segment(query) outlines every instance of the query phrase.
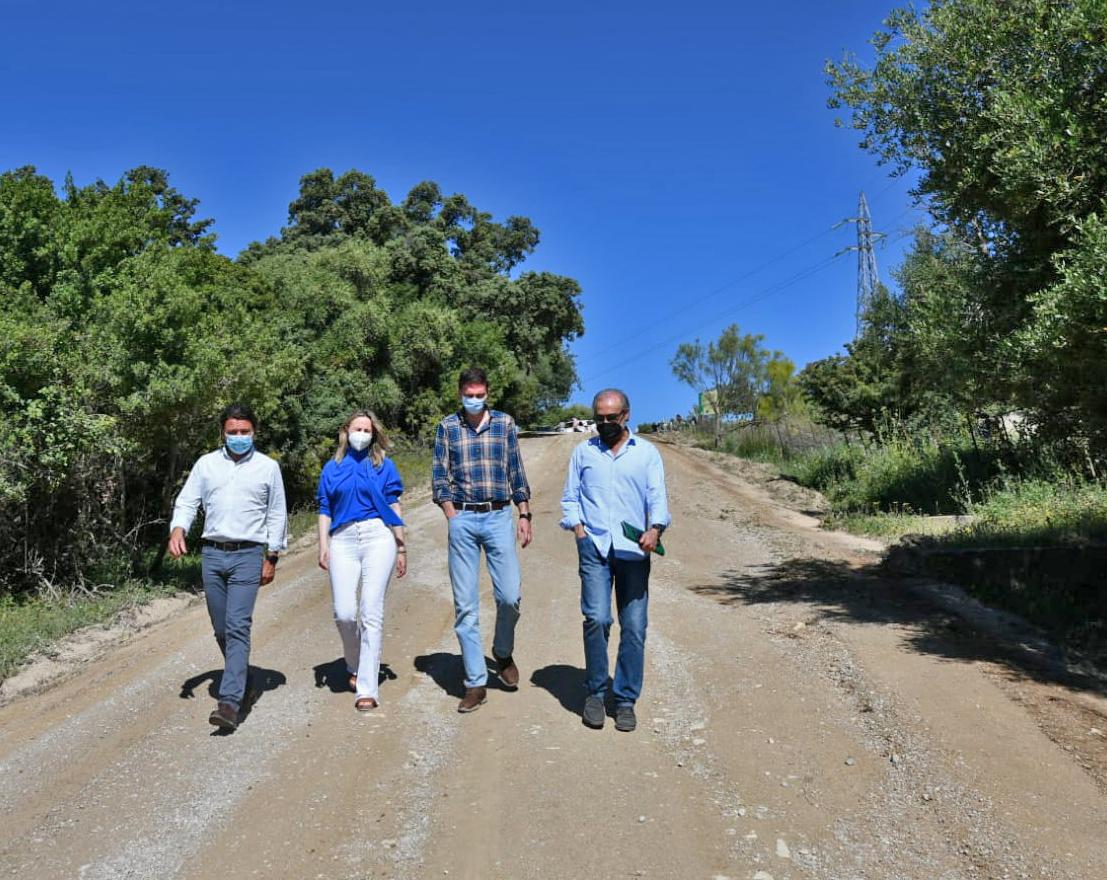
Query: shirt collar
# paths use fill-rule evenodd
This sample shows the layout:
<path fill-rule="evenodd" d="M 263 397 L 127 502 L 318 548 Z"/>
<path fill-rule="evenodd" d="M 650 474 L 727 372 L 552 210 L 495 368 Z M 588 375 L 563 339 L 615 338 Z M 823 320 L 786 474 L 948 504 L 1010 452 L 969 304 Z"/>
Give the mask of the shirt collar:
<path fill-rule="evenodd" d="M 636 433 L 628 425 L 628 439 L 616 456 L 623 454 L 628 447 L 636 446 Z M 589 443 L 596 447 L 602 453 L 606 453 L 611 450 L 606 446 L 598 435 L 589 440 Z"/>
<path fill-rule="evenodd" d="M 459 408 L 457 414 L 459 419 L 465 427 L 477 434 L 479 434 L 490 428 L 493 421 L 499 413 L 486 405 L 485 412 L 488 418 L 482 417 L 482 424 L 475 429 L 470 424 L 467 418 L 467 414 L 464 408 Z"/>
<path fill-rule="evenodd" d="M 220 447 L 224 459 L 231 462 L 233 464 L 243 464 L 250 460 L 256 451 L 256 446 L 252 446 L 248 452 L 236 460 L 231 455 L 225 445 Z"/>

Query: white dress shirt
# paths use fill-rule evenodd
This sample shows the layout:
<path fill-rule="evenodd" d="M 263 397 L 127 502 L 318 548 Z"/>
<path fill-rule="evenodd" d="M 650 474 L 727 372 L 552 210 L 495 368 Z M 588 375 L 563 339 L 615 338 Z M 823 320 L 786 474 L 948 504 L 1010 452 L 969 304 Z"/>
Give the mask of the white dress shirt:
<path fill-rule="evenodd" d="M 176 500 L 170 531 L 180 526 L 187 534 L 200 507 L 204 509 L 203 539 L 224 542 L 252 541 L 269 547 L 269 551 L 281 551 L 287 547 L 287 515 L 284 488 L 279 466 L 273 459 L 255 450 L 236 461 L 222 448 L 198 458 Z"/>

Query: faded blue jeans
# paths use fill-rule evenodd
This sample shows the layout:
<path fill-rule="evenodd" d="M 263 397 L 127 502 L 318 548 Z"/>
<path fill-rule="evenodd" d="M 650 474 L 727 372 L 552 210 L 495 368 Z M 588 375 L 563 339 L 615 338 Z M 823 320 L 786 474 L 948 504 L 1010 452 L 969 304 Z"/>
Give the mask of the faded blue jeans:
<path fill-rule="evenodd" d="M 229 703 L 237 709 L 241 707 L 247 685 L 252 616 L 260 583 L 264 550 L 261 545 L 228 552 L 205 544 L 202 549 L 202 574 L 207 607 L 217 642 L 224 657 L 225 665 L 218 696 L 219 701 Z"/>
<path fill-rule="evenodd" d="M 487 513 L 461 511 L 448 520 L 448 563 L 455 608 L 455 631 L 459 641 L 465 672 L 465 687 L 486 686 L 488 674 L 479 626 L 479 610 L 480 600 L 478 584 L 480 556 L 483 548 L 493 587 L 496 615 L 492 652 L 494 657 L 503 659 L 511 656 L 514 648 L 514 634 L 520 611 L 520 572 L 515 543 L 515 527 L 511 506 Z"/>
<path fill-rule="evenodd" d="M 603 697 L 606 690 L 609 664 L 608 655 L 609 634 L 613 622 L 611 597 L 613 584 L 620 629 L 616 668 L 612 689 L 616 705 L 634 705 L 640 695 L 644 676 L 644 651 L 648 621 L 648 582 L 650 567 L 650 558 L 634 559 L 617 558 L 613 549 L 604 557 L 590 536 L 576 539 L 581 583 L 581 608 L 584 618 L 583 629 L 586 672 L 585 686 L 589 695 Z"/>

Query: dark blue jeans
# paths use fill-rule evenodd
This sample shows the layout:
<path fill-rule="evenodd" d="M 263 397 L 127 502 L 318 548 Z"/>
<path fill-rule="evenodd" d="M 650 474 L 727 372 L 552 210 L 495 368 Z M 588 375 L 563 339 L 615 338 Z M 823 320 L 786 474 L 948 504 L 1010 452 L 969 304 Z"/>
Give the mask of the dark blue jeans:
<path fill-rule="evenodd" d="M 206 602 L 215 637 L 224 656 L 225 666 L 219 691 L 219 701 L 232 704 L 236 709 L 241 706 L 247 684 L 252 615 L 260 583 L 264 549 L 260 546 L 233 551 L 226 551 L 205 545 L 202 549 L 202 573 Z"/>
<path fill-rule="evenodd" d="M 613 584 L 620 629 L 616 668 L 612 690 L 617 705 L 633 705 L 641 693 L 644 669 L 644 650 L 648 620 L 648 585 L 650 559 L 618 559 L 612 549 L 605 558 L 590 537 L 576 540 L 582 589 L 581 600 L 586 668 L 586 687 L 588 694 L 603 697 L 608 675 L 608 646 L 610 629 L 613 621 L 611 597 Z"/>

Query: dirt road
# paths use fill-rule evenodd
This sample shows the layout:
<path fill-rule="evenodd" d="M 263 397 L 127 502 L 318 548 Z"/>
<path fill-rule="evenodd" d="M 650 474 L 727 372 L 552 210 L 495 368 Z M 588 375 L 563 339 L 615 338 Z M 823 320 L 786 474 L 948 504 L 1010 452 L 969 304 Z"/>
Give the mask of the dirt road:
<path fill-rule="evenodd" d="M 775 502 L 767 491 L 696 452 L 664 447 L 674 522 L 652 580 L 646 683 L 634 734 L 583 728 L 581 628 L 573 541 L 556 527 L 561 483 L 573 437 L 525 440 L 524 451 L 535 496 L 535 543 L 523 552 L 524 594 L 516 657 L 523 675 L 518 693 L 491 690 L 487 705 L 470 717 L 455 714 L 462 674 L 452 624 L 441 515 L 427 503 L 408 511 L 411 573 L 391 587 L 386 618 L 382 707 L 369 717 L 356 714 L 344 684 L 326 579 L 310 550 L 287 561 L 256 609 L 253 660 L 267 689 L 236 735 L 214 736 L 206 721 L 217 654 L 201 604 L 141 633 L 59 686 L 0 708 L 0 876 L 105 880 L 109 878 L 702 878 L 706 880 L 1036 878 L 1107 878 L 1107 706 L 1096 686 L 939 608 L 921 591 L 871 575 L 863 541 L 816 530 L 812 520 Z M 484 610 L 486 644 L 490 637 L 491 603 Z"/>

